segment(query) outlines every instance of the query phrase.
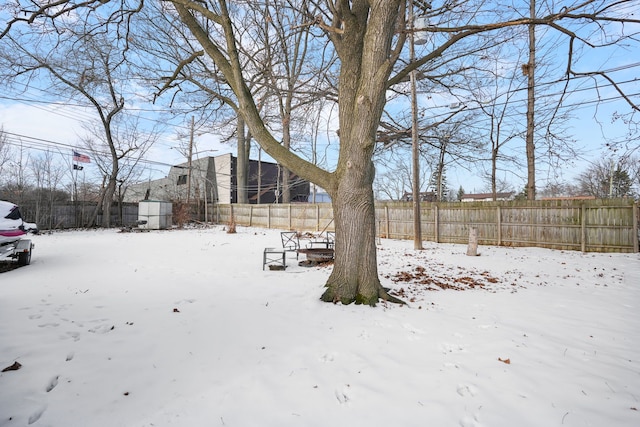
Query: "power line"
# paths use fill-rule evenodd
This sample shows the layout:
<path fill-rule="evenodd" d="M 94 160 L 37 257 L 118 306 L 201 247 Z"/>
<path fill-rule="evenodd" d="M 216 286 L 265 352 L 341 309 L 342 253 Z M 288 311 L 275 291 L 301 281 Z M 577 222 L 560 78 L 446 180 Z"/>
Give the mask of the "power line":
<path fill-rule="evenodd" d="M 60 106 L 85 109 L 90 107 L 85 104 L 68 102 L 64 103 L 52 101 L 47 102 L 41 99 L 37 99 L 26 97 L 13 97 L 5 95 L 0 95 L 0 99 L 5 99 L 11 101 L 16 101 L 26 105 L 37 104 L 41 104 L 50 105 L 56 107 Z M 76 120 L 78 119 L 88 121 L 95 120 L 95 116 L 89 114 L 69 113 L 63 110 L 47 108 L 39 108 L 43 111 Z M 597 71 L 600 73 L 610 73 L 640 67 L 640 62 L 635 62 L 604 70 Z M 127 111 L 134 112 L 146 112 L 160 114 L 169 114 L 174 110 L 161 108 L 157 109 L 127 108 Z M 600 85 L 573 89 L 567 93 L 573 93 L 594 90 L 600 88 L 613 87 L 612 83 L 608 82 Z M 142 116 L 138 116 L 140 119 L 161 125 L 167 124 L 166 120 Z M 537 83 L 537 87 L 549 86 L 564 83 L 566 79 L 558 79 L 553 81 Z M 36 90 L 45 94 L 50 94 L 46 90 L 33 86 L 28 86 L 24 85 L 25 89 L 31 89 Z M 500 94 L 495 98 L 499 98 L 509 93 L 516 93 L 526 90 L 526 88 L 518 88 L 518 89 Z M 171 125 L 186 132 L 190 130 L 188 125 L 175 124 Z M 615 83 L 620 86 L 629 83 L 640 82 L 638 78 Z M 593 76 L 582 75 L 574 77 L 570 80 L 574 81 L 582 79 L 592 78 Z M 563 92 L 558 92 L 554 94 L 543 94 L 542 96 L 550 97 L 555 96 L 560 96 Z M 444 108 L 448 106 L 433 106 L 432 108 Z M 622 100 L 622 95 L 618 97 Z M 84 116 L 79 118 L 77 115 Z"/>
<path fill-rule="evenodd" d="M 7 137 L 7 144 L 12 146 L 46 152 L 54 148 L 72 150 L 80 150 L 73 145 L 50 140 L 23 135 L 5 131 L 4 133 Z M 124 157 L 151 166 L 175 167 L 175 164 L 141 158 L 139 159 L 129 156 Z M 221 188 L 236 190 L 242 188 L 249 190 L 256 190 L 260 187 L 256 185 L 249 185 L 242 187 L 235 185 L 227 186 L 220 184 Z M 292 187 L 306 181 L 298 177 L 290 182 L 288 187 Z M 191 169 L 201 172 L 206 172 L 206 170 L 196 167 Z M 100 154 L 107 156 L 111 154 L 104 152 L 98 152 L 95 154 Z"/>
<path fill-rule="evenodd" d="M 68 144 L 56 141 L 23 135 L 5 131 L 2 133 L 7 136 L 7 144 L 17 147 L 23 147 L 45 152 L 53 148 L 79 151 L 83 151 L 83 149 L 71 144 Z M 136 158 L 132 156 L 124 156 L 125 159 L 134 160 L 150 165 L 171 167 L 173 165 L 169 163 L 141 158 Z M 110 153 L 91 150 L 96 154 L 104 156 L 110 156 Z"/>

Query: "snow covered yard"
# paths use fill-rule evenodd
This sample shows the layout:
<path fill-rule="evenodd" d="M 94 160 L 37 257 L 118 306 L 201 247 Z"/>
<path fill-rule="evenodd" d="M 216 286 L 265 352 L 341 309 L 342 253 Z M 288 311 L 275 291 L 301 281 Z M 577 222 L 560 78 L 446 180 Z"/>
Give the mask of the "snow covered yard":
<path fill-rule="evenodd" d="M 318 300 L 331 267 L 300 268 L 291 254 L 285 271 L 262 270 L 262 248 L 280 245 L 279 231 L 240 227 L 235 235 L 218 228 L 119 234 L 116 230 L 60 232 L 36 237 L 32 265 L 0 274 L 0 369 L 21 364 L 20 369 L 0 372 L 0 426 L 361 426 L 640 426 L 640 254 L 588 254 L 532 248 L 480 247 L 481 257 L 466 257 L 466 246 L 425 242 L 424 251 L 413 251 L 413 241 L 382 240 L 378 254 L 382 284 L 409 302 L 409 307 L 381 304 L 375 308 L 326 304 Z"/>

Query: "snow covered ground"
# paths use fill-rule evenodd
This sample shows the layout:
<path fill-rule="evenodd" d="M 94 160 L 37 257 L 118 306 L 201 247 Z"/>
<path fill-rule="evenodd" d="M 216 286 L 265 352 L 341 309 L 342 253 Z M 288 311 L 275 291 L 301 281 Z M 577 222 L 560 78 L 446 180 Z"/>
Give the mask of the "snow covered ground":
<path fill-rule="evenodd" d="M 382 240 L 378 250 L 382 283 L 410 302 L 409 307 L 381 304 L 375 308 L 326 304 L 318 300 L 331 267 L 302 268 L 290 254 L 286 271 L 262 270 L 262 248 L 280 245 L 279 231 L 246 227 L 231 235 L 219 228 L 125 233 L 114 230 L 60 232 L 36 237 L 32 265 L 0 274 L 0 370 L 19 362 L 21 368 L 0 373 L 0 426 L 352 426 L 639 426 L 640 422 L 640 254 L 591 254 L 531 248 L 480 247 L 481 257 L 466 257 L 466 246 L 425 242 L 424 251 L 414 251 L 412 241 Z"/>

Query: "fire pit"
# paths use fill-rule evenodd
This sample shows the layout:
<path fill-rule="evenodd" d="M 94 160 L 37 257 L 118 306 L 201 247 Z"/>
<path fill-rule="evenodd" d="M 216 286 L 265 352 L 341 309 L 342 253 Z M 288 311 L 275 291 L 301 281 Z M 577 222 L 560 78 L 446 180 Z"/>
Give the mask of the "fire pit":
<path fill-rule="evenodd" d="M 299 249 L 297 253 L 302 253 L 306 254 L 307 260 L 311 261 L 320 262 L 325 262 L 333 260 L 334 256 L 334 250 L 331 248 L 307 248 L 305 249 Z"/>

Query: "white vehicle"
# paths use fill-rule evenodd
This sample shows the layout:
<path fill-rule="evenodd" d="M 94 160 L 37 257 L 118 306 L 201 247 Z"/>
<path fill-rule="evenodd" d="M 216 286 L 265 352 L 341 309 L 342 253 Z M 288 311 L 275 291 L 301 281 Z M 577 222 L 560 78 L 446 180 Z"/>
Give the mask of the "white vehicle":
<path fill-rule="evenodd" d="M 18 207 L 14 204 L 9 202 L 0 200 L 0 259 L 5 258 L 17 259 L 18 265 L 27 265 L 30 263 L 32 250 L 34 246 L 30 239 L 23 239 L 30 232 L 35 233 L 39 232 L 35 223 L 24 222 Z"/>

